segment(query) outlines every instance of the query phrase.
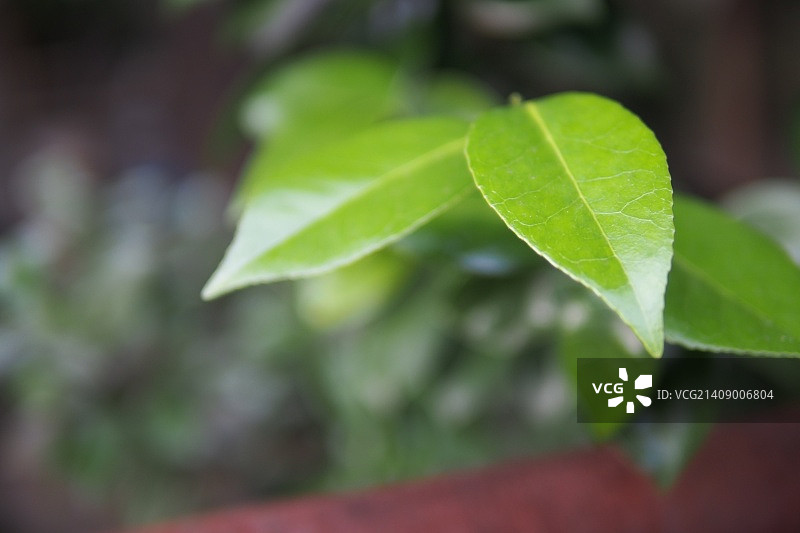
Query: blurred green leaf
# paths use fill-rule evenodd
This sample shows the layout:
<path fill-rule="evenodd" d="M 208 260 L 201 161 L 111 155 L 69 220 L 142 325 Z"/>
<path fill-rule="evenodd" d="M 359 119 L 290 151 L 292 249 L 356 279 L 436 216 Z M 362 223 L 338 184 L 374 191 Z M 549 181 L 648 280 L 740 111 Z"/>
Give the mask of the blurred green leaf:
<path fill-rule="evenodd" d="M 243 128 L 252 135 L 263 139 L 245 174 L 239 193 L 245 199 L 262 188 L 263 184 L 282 163 L 302 155 L 308 155 L 327 143 L 338 140 L 367 127 L 379 119 L 396 113 L 401 105 L 397 65 L 380 56 L 364 52 L 337 51 L 322 53 L 297 61 L 274 73 L 270 73 L 245 101 L 242 110 Z"/>
<path fill-rule="evenodd" d="M 246 285 L 323 273 L 352 262 L 404 236 L 463 197 L 473 186 L 462 154 L 467 123 L 447 118 L 428 118 L 387 123 L 282 167 L 248 204 L 232 244 L 203 292 L 204 298 L 212 298 Z"/>
<path fill-rule="evenodd" d="M 479 114 L 491 108 L 497 103 L 492 93 L 485 87 L 469 77 L 453 73 L 438 74 L 424 85 L 418 106 L 423 114 L 440 114 L 457 116 L 467 119 L 474 119 Z"/>
<path fill-rule="evenodd" d="M 638 118 L 615 102 L 590 94 L 567 93 L 488 112 L 476 121 L 468 136 L 467 155 L 476 183 L 487 200 L 512 230 L 555 266 L 596 293 L 631 327 L 652 355 L 660 356 L 663 351 L 663 298 L 670 262 L 673 233 L 670 178 L 663 151 L 652 133 Z"/>
<path fill-rule="evenodd" d="M 444 354 L 440 348 L 443 334 L 451 317 L 445 283 L 432 283 L 426 291 L 416 292 L 393 313 L 379 323 L 346 336 L 337 342 L 321 364 L 328 393 L 342 410 L 363 409 L 382 418 L 389 418 L 403 408 L 413 398 L 421 394 L 425 386 L 435 375 L 437 360 Z"/>
<path fill-rule="evenodd" d="M 694 349 L 762 354 L 785 354 L 800 355 L 800 270 L 779 246 L 757 231 L 721 212 L 695 200 L 678 197 L 675 203 L 676 233 L 673 264 L 666 295 L 665 323 L 667 340 Z"/>
<path fill-rule="evenodd" d="M 398 290 L 408 273 L 408 263 L 388 250 L 367 256 L 352 264 L 324 275 L 302 280 L 298 283 L 297 294 L 298 314 L 309 324 L 319 329 L 326 329 L 339 326 L 364 323 L 374 316 Z"/>

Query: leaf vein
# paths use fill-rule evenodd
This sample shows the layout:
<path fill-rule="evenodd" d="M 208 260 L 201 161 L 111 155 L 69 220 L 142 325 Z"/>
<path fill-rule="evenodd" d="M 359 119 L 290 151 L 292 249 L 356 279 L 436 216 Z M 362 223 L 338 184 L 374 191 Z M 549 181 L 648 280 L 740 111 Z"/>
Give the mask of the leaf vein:
<path fill-rule="evenodd" d="M 546 141 L 553 151 L 560 164 L 577 192 L 580 199 L 590 214 L 605 241 L 612 253 L 612 255 L 617 261 L 625 276 L 627 281 L 631 286 L 633 294 L 642 316 L 649 328 L 653 328 L 646 313 L 637 290 L 632 284 L 630 276 L 612 244 L 608 236 L 587 199 L 583 193 L 577 180 L 565 159 L 552 134 L 542 118 L 537 106 L 534 102 L 529 102 L 524 106 L 527 112 L 537 126 L 542 132 Z"/>

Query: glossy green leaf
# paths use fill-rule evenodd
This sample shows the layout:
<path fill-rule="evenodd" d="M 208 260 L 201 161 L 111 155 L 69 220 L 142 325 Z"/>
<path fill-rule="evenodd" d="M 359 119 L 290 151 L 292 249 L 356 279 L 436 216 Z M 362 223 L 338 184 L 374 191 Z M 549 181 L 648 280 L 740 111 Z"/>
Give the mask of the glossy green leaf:
<path fill-rule="evenodd" d="M 240 194 L 246 197 L 256 192 L 263 181 L 268 180 L 271 172 L 287 160 L 310 153 L 323 145 L 364 129 L 380 119 L 396 112 L 401 105 L 398 66 L 389 60 L 369 53 L 337 51 L 316 55 L 293 63 L 284 69 L 270 75 L 253 92 L 243 105 L 242 118 L 244 128 L 255 136 L 264 138 L 245 174 Z"/>
<path fill-rule="evenodd" d="M 676 237 L 673 263 L 666 295 L 665 323 L 668 340 L 694 349 L 763 354 L 787 354 L 800 355 L 800 270 L 781 247 L 751 227 L 697 201 L 678 197 L 675 204 Z"/>
<path fill-rule="evenodd" d="M 673 233 L 671 187 L 664 153 L 651 131 L 635 116 L 613 101 L 590 94 L 567 93 L 488 112 L 478 119 L 468 135 L 467 155 L 476 183 L 486 199 L 515 233 L 555 266 L 596 293 L 630 326 L 652 355 L 660 356 L 663 350 L 663 307 L 665 286 L 671 258 Z"/>
<path fill-rule="evenodd" d="M 284 166 L 274 174 L 261 192 L 250 200 L 241 219 L 236 235 L 221 264 L 202 293 L 207 299 L 250 284 L 318 274 L 352 262 L 402 237 L 460 199 L 473 187 L 463 154 L 467 123 L 456 119 L 444 118 L 427 118 L 386 123 Z"/>

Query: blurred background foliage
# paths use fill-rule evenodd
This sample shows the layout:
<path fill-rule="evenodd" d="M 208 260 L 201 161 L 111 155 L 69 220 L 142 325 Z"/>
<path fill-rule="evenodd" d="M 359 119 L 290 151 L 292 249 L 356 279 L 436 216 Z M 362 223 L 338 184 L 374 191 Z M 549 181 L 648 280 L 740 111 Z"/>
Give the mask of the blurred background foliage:
<path fill-rule="evenodd" d="M 559 90 L 592 90 L 620 99 L 644 118 L 665 144 L 676 186 L 719 198 L 728 209 L 770 234 L 800 260 L 800 188 L 796 180 L 758 180 L 796 172 L 800 65 L 783 50 L 798 39 L 799 8 L 791 2 L 716 1 L 647 3 L 592 0 L 340 0 L 199 0 L 125 1 L 10 0 L 0 7 L 0 225 L 0 528 L 16 531 L 88 531 L 116 525 L 142 523 L 230 504 L 318 490 L 342 490 L 582 445 L 613 437 L 661 479 L 670 480 L 705 430 L 699 426 L 577 426 L 571 378 L 576 357 L 589 354 L 644 355 L 630 331 L 590 295 L 536 258 L 475 196 L 391 248 L 331 274 L 302 281 L 252 288 L 211 303 L 200 302 L 199 292 L 224 250 L 232 229 L 225 212 L 247 148 L 266 139 L 256 157 L 287 157 L 299 139 L 318 143 L 386 115 L 440 113 L 470 115 L 516 91 L 529 98 Z M 309 78 L 302 70 L 312 52 L 339 50 L 346 70 Z M 317 101 L 334 102 L 338 113 L 318 119 Z M 358 66 L 343 50 L 368 49 Z"/>

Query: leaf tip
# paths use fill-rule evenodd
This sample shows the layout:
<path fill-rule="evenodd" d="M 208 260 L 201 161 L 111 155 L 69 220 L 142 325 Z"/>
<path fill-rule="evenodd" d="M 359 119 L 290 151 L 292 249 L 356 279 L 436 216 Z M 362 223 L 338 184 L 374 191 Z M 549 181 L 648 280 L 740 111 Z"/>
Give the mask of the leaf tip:
<path fill-rule="evenodd" d="M 653 358 L 658 359 L 662 358 L 664 350 L 664 341 L 662 337 L 661 342 L 650 342 L 643 344 L 646 350 Z"/>
<path fill-rule="evenodd" d="M 200 295 L 203 301 L 210 301 L 216 299 L 225 294 L 234 290 L 238 287 L 230 282 L 224 275 L 221 275 L 221 268 L 218 268 L 211 276 L 201 291 Z"/>
<path fill-rule="evenodd" d="M 210 301 L 215 299 L 222 295 L 223 291 L 218 287 L 213 276 L 206 284 L 201 291 L 201 297 L 203 301 Z"/>

